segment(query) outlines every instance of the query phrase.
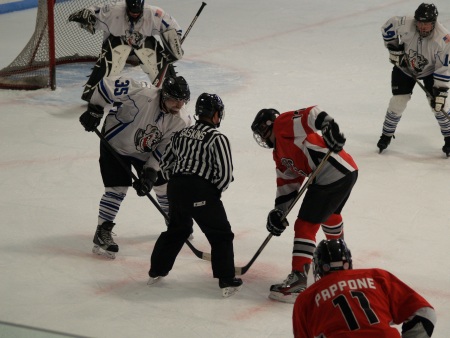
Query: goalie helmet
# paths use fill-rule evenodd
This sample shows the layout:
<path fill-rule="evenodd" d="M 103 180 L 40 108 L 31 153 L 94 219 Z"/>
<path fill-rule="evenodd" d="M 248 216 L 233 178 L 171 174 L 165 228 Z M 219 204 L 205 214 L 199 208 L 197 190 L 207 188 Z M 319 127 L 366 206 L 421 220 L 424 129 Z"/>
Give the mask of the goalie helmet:
<path fill-rule="evenodd" d="M 322 240 L 314 251 L 313 262 L 313 273 L 316 281 L 325 275 L 331 272 L 341 270 L 347 270 L 352 269 L 352 260 L 351 253 L 343 239 L 335 239 L 331 240 Z"/>
<path fill-rule="evenodd" d="M 253 132 L 253 136 L 255 140 L 261 147 L 268 148 L 273 148 L 274 144 L 270 140 L 269 138 L 272 132 L 273 126 L 275 120 L 280 114 L 278 111 L 272 108 L 267 109 L 263 109 L 258 112 L 251 126 Z"/>
<path fill-rule="evenodd" d="M 196 116 L 203 116 L 207 117 L 212 118 L 216 112 L 219 112 L 220 119 L 222 119 L 224 115 L 224 106 L 223 102 L 219 96 L 215 94 L 202 93 L 198 98 L 196 103 L 195 112 Z"/>
<path fill-rule="evenodd" d="M 416 28 L 421 37 L 427 37 L 433 32 L 438 15 L 437 7 L 433 4 L 422 3 L 415 11 L 414 19 L 416 20 Z M 426 23 L 431 23 L 431 26 L 426 26 Z"/>
<path fill-rule="evenodd" d="M 143 13 L 144 3 L 145 0 L 126 0 L 127 14 L 131 21 L 137 21 L 141 18 Z"/>
<path fill-rule="evenodd" d="M 163 101 L 164 101 L 170 98 L 181 101 L 184 101 L 185 103 L 189 102 L 190 98 L 190 91 L 189 86 L 184 77 L 180 76 L 173 77 L 169 76 L 163 81 L 161 96 Z"/>

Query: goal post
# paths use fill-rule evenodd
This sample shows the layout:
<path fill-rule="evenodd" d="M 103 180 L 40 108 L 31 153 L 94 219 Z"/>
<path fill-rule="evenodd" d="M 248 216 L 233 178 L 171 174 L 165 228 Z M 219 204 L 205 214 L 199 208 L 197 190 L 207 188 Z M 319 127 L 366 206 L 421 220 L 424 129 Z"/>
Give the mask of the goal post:
<path fill-rule="evenodd" d="M 38 4 L 35 29 L 32 36 L 24 48 L 14 60 L 6 67 L 0 70 L 0 88 L 9 89 L 23 89 L 27 90 L 45 88 L 56 89 L 56 65 L 67 63 L 86 62 L 96 61 L 101 50 L 103 35 L 102 30 L 93 35 L 79 27 L 77 23 L 68 21 L 69 15 L 78 10 L 89 7 L 93 4 L 105 4 L 109 0 L 98 0 L 94 2 L 90 0 L 38 0 Z"/>

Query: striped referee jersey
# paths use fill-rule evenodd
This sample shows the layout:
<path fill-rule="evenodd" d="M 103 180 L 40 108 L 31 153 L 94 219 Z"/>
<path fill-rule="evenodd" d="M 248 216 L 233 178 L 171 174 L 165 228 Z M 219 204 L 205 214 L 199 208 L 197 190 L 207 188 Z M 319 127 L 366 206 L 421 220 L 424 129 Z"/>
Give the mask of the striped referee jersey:
<path fill-rule="evenodd" d="M 187 127 L 175 133 L 172 137 L 160 161 L 160 166 L 163 177 L 168 181 L 172 175 L 194 174 L 207 180 L 212 183 L 221 191 L 225 191 L 233 180 L 233 168 L 231 150 L 228 138 L 217 130 L 212 124 L 202 120 L 198 120 L 193 126 Z"/>

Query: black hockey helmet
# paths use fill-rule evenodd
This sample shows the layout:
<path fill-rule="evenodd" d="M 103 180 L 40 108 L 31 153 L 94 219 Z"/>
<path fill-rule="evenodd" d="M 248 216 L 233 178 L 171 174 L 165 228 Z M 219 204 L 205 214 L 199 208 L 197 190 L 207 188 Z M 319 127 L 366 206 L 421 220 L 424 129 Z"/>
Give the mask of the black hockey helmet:
<path fill-rule="evenodd" d="M 416 9 L 414 17 L 416 21 L 416 29 L 420 36 L 424 38 L 429 36 L 434 30 L 438 15 L 438 11 L 434 4 L 429 4 L 423 3 Z M 432 24 L 431 28 L 428 24 L 428 22 Z"/>
<path fill-rule="evenodd" d="M 136 21 L 140 19 L 143 13 L 144 4 L 145 0 L 126 0 L 127 13 L 130 19 L 134 21 Z"/>
<path fill-rule="evenodd" d="M 423 3 L 416 9 L 414 17 L 416 21 L 423 22 L 436 22 L 438 16 L 438 12 L 436 6 L 433 4 L 429 4 Z"/>
<path fill-rule="evenodd" d="M 251 126 L 253 132 L 253 136 L 256 142 L 261 146 L 265 148 L 273 148 L 274 144 L 271 142 L 269 138 L 271 134 L 273 128 L 273 124 L 275 120 L 280 114 L 278 111 L 272 108 L 267 109 L 261 109 L 257 114 Z"/>
<path fill-rule="evenodd" d="M 351 253 L 343 239 L 334 239 L 330 240 L 322 240 L 314 251 L 313 262 L 313 273 L 316 281 L 325 275 L 331 272 L 341 270 L 347 270 L 352 269 L 352 260 Z"/>
<path fill-rule="evenodd" d="M 170 98 L 178 100 L 186 102 L 185 103 L 189 102 L 190 98 L 190 91 L 189 86 L 184 77 L 180 76 L 173 77 L 169 76 L 170 77 L 166 77 L 162 85 L 162 93 L 161 98 L 162 96 L 163 101 Z"/>
<path fill-rule="evenodd" d="M 196 104 L 195 111 L 195 115 L 201 117 L 205 117 L 212 118 L 217 111 L 218 111 L 220 120 L 216 127 L 220 126 L 220 122 L 224 116 L 224 105 L 222 100 L 217 94 L 202 93 L 198 98 Z"/>

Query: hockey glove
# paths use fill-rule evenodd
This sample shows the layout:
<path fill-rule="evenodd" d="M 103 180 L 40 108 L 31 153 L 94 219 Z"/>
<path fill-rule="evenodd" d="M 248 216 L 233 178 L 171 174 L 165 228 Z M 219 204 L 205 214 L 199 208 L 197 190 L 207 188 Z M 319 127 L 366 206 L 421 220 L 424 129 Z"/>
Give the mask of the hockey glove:
<path fill-rule="evenodd" d="M 343 149 L 346 139 L 340 131 L 338 124 L 332 119 L 325 119 L 322 125 L 322 135 L 325 142 L 328 148 L 335 153 L 339 153 Z"/>
<path fill-rule="evenodd" d="M 287 219 L 280 220 L 283 218 L 284 214 L 283 210 L 277 209 L 275 208 L 269 212 L 267 219 L 267 223 L 266 227 L 269 232 L 273 235 L 276 236 L 280 236 L 281 234 L 289 224 L 287 220 Z"/>
<path fill-rule="evenodd" d="M 448 88 L 433 88 L 433 97 L 431 101 L 431 105 L 433 109 L 437 112 L 440 112 L 443 108 L 445 104 L 447 96 L 448 96 Z"/>
<path fill-rule="evenodd" d="M 401 68 L 402 67 L 407 67 L 407 62 L 404 50 L 403 44 L 397 47 L 393 46 L 388 46 L 389 53 L 389 61 L 396 66 Z"/>
<path fill-rule="evenodd" d="M 86 131 L 91 132 L 95 130 L 99 125 L 103 116 L 104 112 L 102 107 L 98 105 L 90 104 L 88 104 L 88 110 L 81 115 L 79 120 L 81 124 L 82 124 Z"/>
<path fill-rule="evenodd" d="M 82 9 L 72 14 L 69 17 L 69 22 L 78 22 L 80 25 L 80 27 L 86 30 L 92 34 L 96 33 L 95 32 L 95 28 L 94 28 L 96 21 L 97 20 L 95 16 L 90 10 L 86 9 Z"/>
<path fill-rule="evenodd" d="M 133 187 L 136 191 L 138 196 L 144 196 L 148 194 L 151 190 L 157 179 L 157 171 L 152 168 L 147 167 L 142 170 L 141 174 L 139 179 L 133 182 Z"/>

